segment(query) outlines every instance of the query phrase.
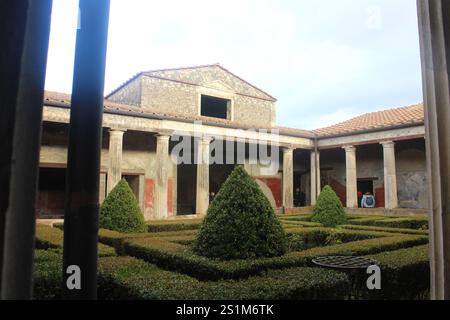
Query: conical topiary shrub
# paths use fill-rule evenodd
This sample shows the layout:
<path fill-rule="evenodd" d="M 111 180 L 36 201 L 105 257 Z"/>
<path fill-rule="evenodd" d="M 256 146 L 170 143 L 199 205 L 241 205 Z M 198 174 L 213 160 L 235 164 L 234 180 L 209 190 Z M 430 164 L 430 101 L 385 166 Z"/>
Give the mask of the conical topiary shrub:
<path fill-rule="evenodd" d="M 108 229 L 126 233 L 139 232 L 146 232 L 146 227 L 143 215 L 140 209 L 137 201 L 133 193 L 126 180 L 122 179 L 109 194 L 104 201 L 101 207 L 99 219 L 99 224 L 100 228 Z"/>
<path fill-rule="evenodd" d="M 287 244 L 285 233 L 268 200 L 262 192 L 256 182 L 248 174 L 242 166 L 237 166 L 223 185 L 214 200 L 210 205 L 208 212 L 201 226 L 196 240 L 193 247 L 195 253 L 211 258 L 216 258 L 224 260 L 280 256 L 286 252 Z"/>
<path fill-rule="evenodd" d="M 320 195 L 314 208 L 312 219 L 313 222 L 317 222 L 322 224 L 327 227 L 334 227 L 338 225 L 346 223 L 346 214 L 343 208 L 342 204 L 340 200 L 334 191 L 330 186 L 325 186 Z"/>

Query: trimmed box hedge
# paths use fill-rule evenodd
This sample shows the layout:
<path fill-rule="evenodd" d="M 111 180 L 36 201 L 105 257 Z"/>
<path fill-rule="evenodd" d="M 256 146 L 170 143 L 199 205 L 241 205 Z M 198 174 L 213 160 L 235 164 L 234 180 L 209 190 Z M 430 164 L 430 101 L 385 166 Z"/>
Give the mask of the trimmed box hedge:
<path fill-rule="evenodd" d="M 244 280 L 232 281 L 202 282 L 188 276 L 159 269 L 155 266 L 129 257 L 122 258 L 105 258 L 100 262 L 99 276 L 101 280 L 99 286 L 100 290 L 99 294 L 100 298 L 129 299 L 161 299 L 200 300 L 204 299 L 213 300 L 257 300 L 302 299 L 341 299 L 350 288 L 349 278 L 341 273 L 324 269 L 302 268 L 287 269 L 282 271 L 270 271 L 263 276 L 253 277 Z"/>
<path fill-rule="evenodd" d="M 344 274 L 339 272 L 315 268 L 299 268 L 287 269 L 282 271 L 276 270 L 269 271 L 263 276 L 253 277 L 239 281 L 203 282 L 188 276 L 173 272 L 162 270 L 153 265 L 131 257 L 104 257 L 99 259 L 98 286 L 98 299 L 116 300 L 125 299 L 197 300 L 201 299 L 214 300 L 236 300 L 323 299 L 342 299 L 350 289 L 350 279 Z M 61 285 L 62 277 L 61 269 L 62 265 L 62 257 L 60 253 L 49 250 L 45 251 L 37 250 L 35 255 L 34 284 L 34 299 L 61 299 L 62 295 Z"/>
<path fill-rule="evenodd" d="M 153 265 L 131 257 L 104 257 L 99 259 L 98 293 L 100 299 L 212 299 L 216 300 L 225 299 L 241 300 L 268 299 L 340 299 L 351 296 L 355 298 L 372 299 L 427 299 L 429 292 L 429 270 L 428 245 L 423 245 L 366 256 L 379 261 L 382 272 L 382 290 L 369 292 L 365 289 L 365 295 L 357 297 L 349 291 L 349 278 L 342 273 L 319 268 L 291 268 L 280 270 L 269 270 L 266 274 L 236 281 L 203 282 L 183 274 L 162 270 Z M 60 251 L 54 250 L 36 250 L 35 255 L 34 280 L 34 299 L 61 299 L 61 276 L 62 256 Z M 364 289 L 365 283 L 361 284 Z"/>
<path fill-rule="evenodd" d="M 62 252 L 54 249 L 50 249 L 48 250 L 35 250 L 34 258 L 33 277 L 33 298 L 42 300 L 61 299 L 62 297 Z"/>
<path fill-rule="evenodd" d="M 379 253 L 367 257 L 377 260 L 380 264 L 382 272 L 381 277 L 381 284 L 382 290 L 368 293 L 367 297 L 373 299 L 429 299 L 430 281 L 429 249 L 428 244 L 411 248 Z"/>
<path fill-rule="evenodd" d="M 288 221 L 303 221 L 310 222 L 311 220 L 312 214 L 304 214 L 302 215 L 278 215 L 279 219 L 283 222 Z"/>
<path fill-rule="evenodd" d="M 347 224 L 357 225 L 374 226 L 395 228 L 412 229 L 428 229 L 428 218 L 420 216 L 418 217 L 398 217 L 388 218 L 384 217 L 380 218 L 378 217 L 370 217 L 366 218 L 349 220 Z"/>
<path fill-rule="evenodd" d="M 303 221 L 289 220 L 281 220 L 282 225 L 286 228 L 299 227 L 312 227 L 310 228 L 318 227 L 322 227 L 322 224 L 314 222 Z"/>
<path fill-rule="evenodd" d="M 417 217 L 403 217 L 401 218 L 395 218 L 382 220 L 378 220 L 374 222 L 374 226 L 390 227 L 395 228 L 419 229 L 428 229 L 428 220 L 427 218 Z"/>
<path fill-rule="evenodd" d="M 120 253 L 134 256 L 143 260 L 130 257 L 103 257 L 99 259 L 99 297 L 105 299 L 316 299 L 340 299 L 348 297 L 370 299 L 423 299 L 428 297 L 429 283 L 428 248 L 426 230 L 418 230 L 351 225 L 339 229 L 295 227 L 285 229 L 288 235 L 302 237 L 308 243 L 319 245 L 302 251 L 291 252 L 281 257 L 247 260 L 219 261 L 194 255 L 189 249 L 188 245 L 194 238 L 197 231 L 193 230 L 140 234 L 128 234 L 107 230 L 99 230 L 99 240 L 120 249 Z M 54 228 L 39 225 L 39 243 L 46 251 L 36 250 L 34 274 L 34 285 L 35 299 L 61 299 L 61 270 L 62 258 L 60 249 L 62 242 L 62 232 Z M 382 291 L 367 292 L 362 296 L 355 296 L 362 291 L 351 293 L 348 288 L 349 280 L 345 274 L 318 268 L 310 268 L 312 258 L 327 255 L 366 255 L 380 262 L 382 270 Z M 343 242 L 327 246 L 323 243 L 330 235 L 332 240 Z"/>
<path fill-rule="evenodd" d="M 169 231 L 129 234 L 99 229 L 99 241 L 110 246 L 99 245 L 99 299 L 228 299 L 239 300 L 252 299 L 340 299 L 350 297 L 364 299 L 425 299 L 429 297 L 429 270 L 427 230 L 398 228 L 403 224 L 416 226 L 426 219 L 422 217 L 387 218 L 383 217 L 363 217 L 370 225 L 351 224 L 362 217 L 351 217 L 347 225 L 336 228 L 309 226 L 306 217 L 302 216 L 292 216 L 301 220 L 280 218 L 293 246 L 289 253 L 280 257 L 243 260 L 220 261 L 195 255 L 189 248 L 198 230 Z M 48 250 L 36 250 L 34 274 L 34 292 L 37 299 L 61 299 L 62 230 L 39 224 L 36 228 L 36 247 Z M 364 282 L 356 293 L 349 290 L 350 280 L 346 274 L 315 267 L 311 262 L 312 258 L 327 255 L 346 255 L 367 256 L 380 262 L 382 273 L 382 291 L 367 292 Z M 390 221 L 390 227 L 371 225 L 382 220 Z M 115 254 L 114 247 L 119 254 L 130 255 L 125 257 L 102 257 Z"/>
<path fill-rule="evenodd" d="M 175 220 L 165 220 L 149 221 L 147 222 L 148 232 L 163 232 L 174 231 L 191 230 L 195 230 L 199 229 L 203 219 L 177 219 Z"/>
<path fill-rule="evenodd" d="M 63 240 L 64 236 L 63 233 L 60 229 L 51 227 L 47 225 L 36 224 L 35 248 L 40 249 L 62 249 L 63 245 Z M 98 247 L 98 254 L 100 257 L 107 256 L 115 256 L 116 254 L 114 247 L 109 246 L 99 242 Z"/>
<path fill-rule="evenodd" d="M 291 252 L 281 257 L 242 260 L 222 261 L 201 257 L 192 253 L 188 246 L 172 242 L 170 237 L 160 238 L 155 237 L 126 239 L 121 244 L 125 254 L 153 263 L 164 269 L 181 272 L 204 280 L 237 279 L 259 274 L 269 269 L 275 269 L 308 266 L 311 259 L 316 256 L 333 255 L 364 255 L 403 248 L 427 243 L 429 238 L 418 235 L 400 235 L 385 233 L 385 237 L 368 239 L 324 247 L 312 248 L 307 250 Z M 371 232 L 378 235 L 381 233 Z"/>
<path fill-rule="evenodd" d="M 401 228 L 380 227 L 372 226 L 350 225 L 342 225 L 341 228 L 352 230 L 371 231 L 387 232 L 392 233 L 411 234 L 426 235 L 430 234 L 428 230 L 409 229 Z"/>
<path fill-rule="evenodd" d="M 347 223 L 347 224 L 358 225 L 373 226 L 375 222 L 376 221 L 380 220 L 384 220 L 388 219 L 384 216 L 367 216 L 365 217 L 361 217 L 353 219 L 349 219 L 349 220 Z"/>

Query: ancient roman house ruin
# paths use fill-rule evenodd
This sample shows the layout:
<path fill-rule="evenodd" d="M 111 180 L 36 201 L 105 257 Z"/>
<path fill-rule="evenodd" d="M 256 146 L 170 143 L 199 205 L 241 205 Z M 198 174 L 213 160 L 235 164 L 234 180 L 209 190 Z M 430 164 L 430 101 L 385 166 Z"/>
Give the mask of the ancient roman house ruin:
<path fill-rule="evenodd" d="M 330 127 L 310 131 L 276 126 L 276 99 L 219 65 L 208 65 L 195 67 L 141 72 L 108 95 L 105 100 L 103 124 L 103 147 L 101 157 L 100 202 L 122 177 L 127 180 L 138 200 L 146 219 L 162 219 L 180 216 L 205 214 L 210 201 L 235 165 L 231 163 L 215 164 L 177 163 L 172 153 L 177 143 L 174 138 L 174 132 L 194 133 L 200 129 L 201 138 L 189 137 L 194 155 L 208 157 L 212 143 L 223 143 L 227 156 L 236 161 L 238 148 L 245 147 L 244 159 L 240 159 L 249 173 L 256 179 L 262 190 L 276 209 L 288 211 L 294 208 L 313 206 L 323 185 L 331 184 L 346 208 L 358 208 L 358 192 L 374 194 L 378 210 L 418 209 L 412 211 L 423 212 L 428 202 L 426 175 L 425 136 L 423 106 L 417 105 L 366 114 Z M 44 117 L 40 163 L 39 197 L 37 209 L 39 218 L 63 216 L 64 209 L 64 194 L 70 108 L 70 95 L 46 91 L 44 105 Z M 249 158 L 251 148 L 259 149 L 270 143 L 279 144 L 279 165 L 277 171 L 267 174 L 262 165 Z M 279 133 L 275 142 L 272 134 L 264 135 L 264 143 L 255 138 L 262 136 L 253 129 Z"/>

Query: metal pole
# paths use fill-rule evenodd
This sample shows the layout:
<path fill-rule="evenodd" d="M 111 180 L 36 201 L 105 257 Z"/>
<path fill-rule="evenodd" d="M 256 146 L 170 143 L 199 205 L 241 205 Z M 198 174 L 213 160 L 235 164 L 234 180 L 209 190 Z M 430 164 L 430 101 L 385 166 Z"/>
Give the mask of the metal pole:
<path fill-rule="evenodd" d="M 97 258 L 99 194 L 100 156 L 101 151 L 104 79 L 110 0 L 79 0 L 79 26 L 77 32 L 70 124 L 65 208 L 64 241 L 63 286 L 66 299 L 97 299 Z M 68 282 L 73 281 L 76 276 L 80 276 L 81 287 L 68 286 Z"/>
<path fill-rule="evenodd" d="M 32 299 L 32 273 L 34 246 L 35 222 L 35 210 L 42 115 L 42 106 L 45 78 L 52 4 L 52 0 L 43 0 L 41 1 L 22 1 L 26 20 L 20 64 L 17 91 L 17 96 L 15 100 L 15 110 L 11 164 L 11 172 L 9 186 L 8 208 L 5 217 L 4 244 L 1 293 L 2 299 Z"/>

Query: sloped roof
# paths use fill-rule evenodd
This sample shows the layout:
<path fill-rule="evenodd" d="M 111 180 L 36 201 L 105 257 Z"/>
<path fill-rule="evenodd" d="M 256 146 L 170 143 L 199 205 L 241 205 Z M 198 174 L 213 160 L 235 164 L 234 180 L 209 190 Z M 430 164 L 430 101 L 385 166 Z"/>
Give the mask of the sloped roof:
<path fill-rule="evenodd" d="M 343 122 L 327 127 L 314 130 L 308 130 L 293 128 L 282 127 L 280 126 L 266 129 L 278 129 L 280 134 L 284 135 L 308 138 L 323 138 L 333 136 L 341 136 L 350 135 L 365 131 L 389 129 L 395 127 L 411 125 L 422 125 L 424 122 L 424 109 L 422 103 L 410 106 L 385 110 L 377 112 L 367 113 Z M 179 113 L 163 112 L 153 109 L 136 107 L 104 100 L 104 108 L 106 112 L 123 112 L 132 116 L 137 116 L 141 115 L 167 119 L 177 121 L 201 121 L 207 125 L 213 125 L 244 129 L 249 129 L 253 127 L 241 122 L 223 119 L 200 116 L 193 116 Z M 61 104 L 69 108 L 71 96 L 68 94 L 49 91 L 45 91 L 44 104 Z"/>
<path fill-rule="evenodd" d="M 265 98 L 274 102 L 277 100 L 274 97 L 265 91 L 243 79 L 222 66 L 218 63 L 215 64 L 212 64 L 193 66 L 173 68 L 158 69 L 139 72 L 108 94 L 105 98 L 108 98 L 115 93 L 123 88 L 136 79 L 143 75 L 150 77 L 154 77 L 170 81 L 182 82 L 188 84 L 195 85 L 195 84 L 171 77 L 165 76 L 163 75 L 172 72 L 188 70 L 192 70 L 210 68 L 219 68 L 225 72 L 229 74 L 235 78 L 241 81 L 255 90 L 260 92 Z"/>
<path fill-rule="evenodd" d="M 343 135 L 347 135 L 363 131 L 382 129 L 385 129 L 393 127 L 409 125 L 419 125 L 424 123 L 424 111 L 423 104 L 417 104 L 400 108 L 389 109 L 383 111 L 367 113 L 340 123 L 328 127 L 317 129 L 312 131 L 316 136 L 321 137 Z"/>
<path fill-rule="evenodd" d="M 195 116 L 178 113 L 166 112 L 161 112 L 163 111 L 148 108 L 144 108 L 122 104 L 117 103 L 104 99 L 104 112 L 121 112 L 133 116 L 147 116 L 164 119 L 178 121 L 185 121 L 189 122 L 200 121 L 206 125 L 220 126 L 239 129 L 252 129 L 254 127 L 238 121 L 232 121 L 224 119 L 201 116 Z M 55 105 L 59 106 L 70 107 L 71 95 L 69 94 L 50 91 L 45 91 L 44 98 L 44 105 Z M 280 129 L 280 133 L 283 134 L 307 138 L 313 137 L 313 133 L 307 130 L 291 129 L 275 127 L 273 128 L 260 128 L 269 130 Z"/>

